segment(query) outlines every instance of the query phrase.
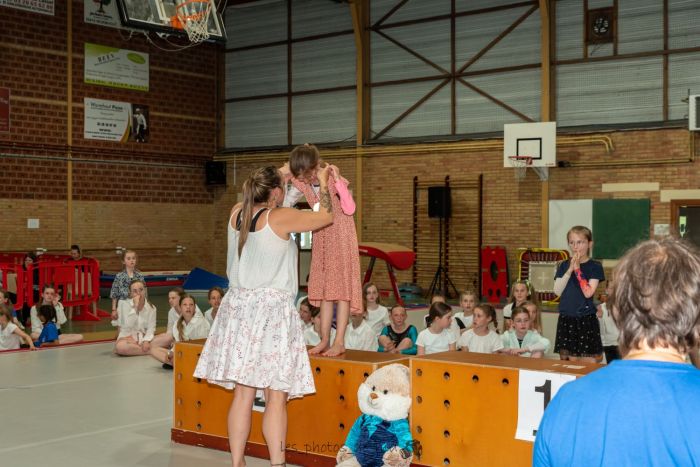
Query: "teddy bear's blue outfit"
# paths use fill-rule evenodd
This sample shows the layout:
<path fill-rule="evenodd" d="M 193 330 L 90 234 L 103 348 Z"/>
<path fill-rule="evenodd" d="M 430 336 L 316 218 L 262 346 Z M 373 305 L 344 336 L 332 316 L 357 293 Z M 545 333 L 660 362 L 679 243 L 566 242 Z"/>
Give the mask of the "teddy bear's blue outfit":
<path fill-rule="evenodd" d="M 362 467 L 380 467 L 384 465 L 383 458 L 384 453 L 393 447 L 397 446 L 410 452 L 413 450 L 413 442 L 408 421 L 407 419 L 388 421 L 374 415 L 362 414 L 353 425 L 344 444 L 349 447 Z"/>

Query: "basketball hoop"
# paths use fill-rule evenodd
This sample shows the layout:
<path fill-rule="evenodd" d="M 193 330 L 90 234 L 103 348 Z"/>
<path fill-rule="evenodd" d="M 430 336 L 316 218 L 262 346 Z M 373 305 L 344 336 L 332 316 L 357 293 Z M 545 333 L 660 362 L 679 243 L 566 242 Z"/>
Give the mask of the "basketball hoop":
<path fill-rule="evenodd" d="M 185 30 L 191 43 L 201 43 L 209 38 L 208 24 L 211 11 L 212 5 L 210 0 L 188 0 L 181 3 L 176 6 L 176 14 L 171 19 L 171 25 L 176 28 Z"/>
<path fill-rule="evenodd" d="M 526 156 L 509 156 L 508 158 L 512 167 L 514 168 L 515 179 L 519 181 L 525 180 L 526 173 L 527 167 L 532 167 L 532 157 Z"/>

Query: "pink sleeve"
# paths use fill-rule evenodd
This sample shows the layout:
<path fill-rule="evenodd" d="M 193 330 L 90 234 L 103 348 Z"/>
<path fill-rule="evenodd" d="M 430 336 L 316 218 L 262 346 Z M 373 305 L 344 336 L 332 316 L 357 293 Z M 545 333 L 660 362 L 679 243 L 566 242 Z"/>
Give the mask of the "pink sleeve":
<path fill-rule="evenodd" d="M 345 179 L 341 177 L 340 179 L 335 182 L 334 186 L 338 194 L 340 200 L 341 208 L 344 214 L 349 215 L 353 215 L 356 209 L 355 203 L 347 187 L 348 183 Z"/>

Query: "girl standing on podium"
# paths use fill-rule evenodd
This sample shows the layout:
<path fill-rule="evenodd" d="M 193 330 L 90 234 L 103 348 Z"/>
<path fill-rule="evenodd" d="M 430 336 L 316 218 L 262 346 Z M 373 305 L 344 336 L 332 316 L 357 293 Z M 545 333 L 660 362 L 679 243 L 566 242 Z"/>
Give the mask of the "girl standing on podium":
<path fill-rule="evenodd" d="M 333 221 L 333 207 L 328 187 L 328 168 L 318 170 L 320 208 L 318 212 L 300 211 L 289 208 L 279 208 L 284 198 L 283 177 L 276 167 L 265 167 L 254 172 L 243 184 L 243 202 L 233 207 L 228 226 L 228 259 L 227 270 L 230 286 L 222 301 L 193 376 L 230 389 L 235 387 L 235 395 L 228 414 L 228 434 L 233 467 L 245 466 L 244 452 L 250 429 L 253 403 L 258 391 L 263 391 L 266 404 L 262 425 L 272 467 L 285 465 L 285 442 L 287 426 L 286 404 L 289 398 L 302 397 L 315 391 L 309 360 L 303 338 L 302 324 L 294 302 L 298 290 L 297 267 L 297 247 L 290 233 L 321 229 Z"/>

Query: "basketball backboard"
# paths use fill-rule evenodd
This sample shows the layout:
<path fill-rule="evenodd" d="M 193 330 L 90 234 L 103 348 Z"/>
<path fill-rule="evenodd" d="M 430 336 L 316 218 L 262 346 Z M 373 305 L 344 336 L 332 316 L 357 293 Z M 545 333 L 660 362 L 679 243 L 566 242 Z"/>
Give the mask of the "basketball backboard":
<path fill-rule="evenodd" d="M 504 124 L 504 150 L 503 157 L 504 167 L 509 168 L 514 167 L 512 159 L 514 156 L 527 157 L 531 158 L 532 162 L 532 167 L 556 167 L 556 122 L 539 122 L 535 123 Z"/>
<path fill-rule="evenodd" d="M 186 0 L 116 0 L 122 24 L 128 28 L 139 29 L 178 36 L 187 37 L 187 33 L 182 29 L 174 26 L 174 20 L 177 6 L 186 3 Z M 209 40 L 225 42 L 226 36 L 221 16 L 216 8 L 216 2 L 212 0 L 207 0 L 211 5 L 211 13 L 209 17 L 207 29 L 209 33 Z"/>

